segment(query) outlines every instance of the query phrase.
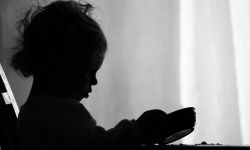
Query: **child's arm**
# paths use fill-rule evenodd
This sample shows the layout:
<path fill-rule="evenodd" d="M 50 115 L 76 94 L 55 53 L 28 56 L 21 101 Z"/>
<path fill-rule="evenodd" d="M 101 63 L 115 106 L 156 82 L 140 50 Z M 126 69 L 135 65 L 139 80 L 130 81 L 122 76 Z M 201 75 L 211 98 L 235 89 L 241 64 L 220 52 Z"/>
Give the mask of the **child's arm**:
<path fill-rule="evenodd" d="M 96 126 L 89 129 L 87 137 L 87 146 L 89 150 L 94 150 L 119 149 L 125 149 L 130 147 L 137 146 L 141 144 L 141 134 L 139 129 L 135 120 L 131 120 L 131 121 L 125 119 L 125 120 L 120 121 L 114 128 L 107 130 L 99 126 Z"/>
<path fill-rule="evenodd" d="M 167 128 L 167 114 L 164 112 L 160 110 L 154 109 L 156 110 L 150 110 L 143 113 L 136 121 L 134 120 L 128 121 L 130 120 L 123 120 L 120 122 L 113 128 L 107 131 L 105 131 L 102 127 L 96 126 L 90 129 L 88 133 L 88 138 L 90 142 L 88 142 L 90 145 L 89 149 L 97 149 L 95 150 L 102 149 L 121 149 L 139 146 L 140 144 L 153 145 L 156 143 L 161 143 L 164 138 L 168 135 L 166 131 L 168 131 Z"/>

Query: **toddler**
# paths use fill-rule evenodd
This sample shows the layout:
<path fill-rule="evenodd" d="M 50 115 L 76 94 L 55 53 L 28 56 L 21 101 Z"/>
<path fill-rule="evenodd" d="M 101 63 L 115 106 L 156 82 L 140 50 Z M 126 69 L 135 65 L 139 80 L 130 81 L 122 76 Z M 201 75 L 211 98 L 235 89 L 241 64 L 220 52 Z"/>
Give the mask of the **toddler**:
<path fill-rule="evenodd" d="M 26 12 L 24 17 L 18 23 L 19 36 L 17 40 L 17 44 L 14 48 L 16 51 L 12 58 L 11 65 L 24 77 L 28 77 L 33 76 L 33 82 L 31 90 L 27 100 L 20 110 L 18 118 L 18 133 L 21 150 L 96 150 L 125 149 L 138 146 L 142 144 L 151 145 L 160 141 L 165 137 L 166 123 L 166 113 L 160 110 L 150 110 L 144 113 L 136 120 L 129 120 L 125 119 L 121 121 L 113 128 L 106 130 L 102 127 L 96 125 L 96 122 L 91 115 L 80 101 L 84 98 L 88 98 L 93 86 L 97 84 L 96 73 L 101 66 L 104 59 L 107 48 L 107 44 L 105 36 L 102 30 L 96 21 L 91 17 L 92 5 L 88 3 L 81 3 L 70 0 L 68 1 L 55 1 L 45 6 L 40 6 L 32 7 Z"/>

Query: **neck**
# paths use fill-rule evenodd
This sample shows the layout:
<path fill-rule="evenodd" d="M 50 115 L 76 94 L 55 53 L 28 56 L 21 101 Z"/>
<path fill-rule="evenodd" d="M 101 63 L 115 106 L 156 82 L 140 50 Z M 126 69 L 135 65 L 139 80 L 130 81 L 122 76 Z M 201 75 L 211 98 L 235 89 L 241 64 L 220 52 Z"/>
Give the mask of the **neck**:
<path fill-rule="evenodd" d="M 47 80 L 48 81 L 41 80 L 43 79 L 34 78 L 31 90 L 29 95 L 30 97 L 33 96 L 46 95 L 50 95 L 58 97 L 73 99 L 80 101 L 81 101 L 82 98 L 78 98 L 73 95 L 72 92 L 62 85 L 60 84 L 62 83 L 57 83 L 53 81 Z"/>

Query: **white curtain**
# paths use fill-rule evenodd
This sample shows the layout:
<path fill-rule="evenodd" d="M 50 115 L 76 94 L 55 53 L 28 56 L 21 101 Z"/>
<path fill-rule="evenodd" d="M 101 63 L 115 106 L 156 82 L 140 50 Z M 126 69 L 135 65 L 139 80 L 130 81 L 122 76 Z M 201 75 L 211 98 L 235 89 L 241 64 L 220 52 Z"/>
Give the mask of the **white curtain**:
<path fill-rule="evenodd" d="M 202 138 L 210 142 L 236 144 L 249 143 L 250 129 L 249 131 L 250 119 L 249 114 L 250 102 L 247 102 L 247 92 L 243 92 L 249 89 L 246 83 L 250 78 L 246 78 L 248 68 L 247 61 L 248 46 L 246 41 L 250 41 L 245 35 L 250 26 L 244 24 L 250 21 L 250 1 L 237 1 L 217 0 L 197 1 L 199 0 L 187 1 L 183 0 L 181 3 L 181 21 L 180 25 L 181 45 L 180 51 L 181 57 L 181 65 L 180 69 L 181 77 L 181 100 L 183 105 L 195 105 L 197 108 L 197 128 L 193 135 L 186 140 L 192 142 Z"/>
<path fill-rule="evenodd" d="M 185 107 L 192 106 L 196 108 L 197 120 L 195 131 L 179 142 L 193 144 L 200 142 L 243 145 L 250 144 L 250 96 L 250 48 L 250 0 L 138 0 L 89 0 L 97 7 L 94 16 L 101 25 L 107 36 L 109 48 L 104 64 L 97 74 L 99 84 L 95 86 L 89 99 L 83 100 L 83 104 L 88 108 L 99 124 L 108 129 L 112 127 L 122 119 L 138 118 L 145 110 L 158 108 L 168 112 Z M 8 48 L 12 42 L 4 36 L 15 34 L 13 23 L 16 21 L 14 11 L 28 5 L 29 0 L 24 1 L 12 0 L 8 6 L 1 13 L 1 59 L 5 64 L 7 74 L 19 105 L 23 104 L 28 94 L 32 79 L 25 80 L 21 79 L 7 66 L 6 59 L 9 53 Z M 2 0 L 0 4 L 8 3 Z"/>

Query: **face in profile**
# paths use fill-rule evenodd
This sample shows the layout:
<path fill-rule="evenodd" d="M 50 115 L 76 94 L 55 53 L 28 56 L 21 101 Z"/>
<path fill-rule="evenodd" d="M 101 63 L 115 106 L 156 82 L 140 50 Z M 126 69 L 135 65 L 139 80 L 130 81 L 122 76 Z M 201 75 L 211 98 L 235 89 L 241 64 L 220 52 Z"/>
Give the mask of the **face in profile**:
<path fill-rule="evenodd" d="M 75 84 L 75 91 L 73 91 L 72 96 L 76 96 L 74 97 L 80 99 L 84 98 L 88 98 L 90 93 L 92 92 L 92 86 L 97 85 L 98 82 L 96 76 L 97 72 L 100 68 L 102 64 L 103 60 L 103 56 L 97 54 L 93 54 L 91 59 L 90 62 L 91 63 L 84 62 L 82 71 L 73 75 L 76 80 L 74 80 Z M 89 64 L 88 67 L 86 67 L 86 64 Z"/>
<path fill-rule="evenodd" d="M 59 96 L 76 99 L 80 101 L 84 98 L 88 98 L 90 93 L 92 92 L 92 86 L 96 85 L 97 83 L 96 73 L 100 68 L 102 64 L 104 58 L 104 54 L 100 52 L 91 52 L 91 54 L 76 54 L 71 52 L 64 55 L 56 55 L 52 55 L 52 57 L 46 59 L 44 65 L 41 67 L 39 77 L 37 75 L 36 77 L 42 85 L 47 88 L 50 93 Z"/>

